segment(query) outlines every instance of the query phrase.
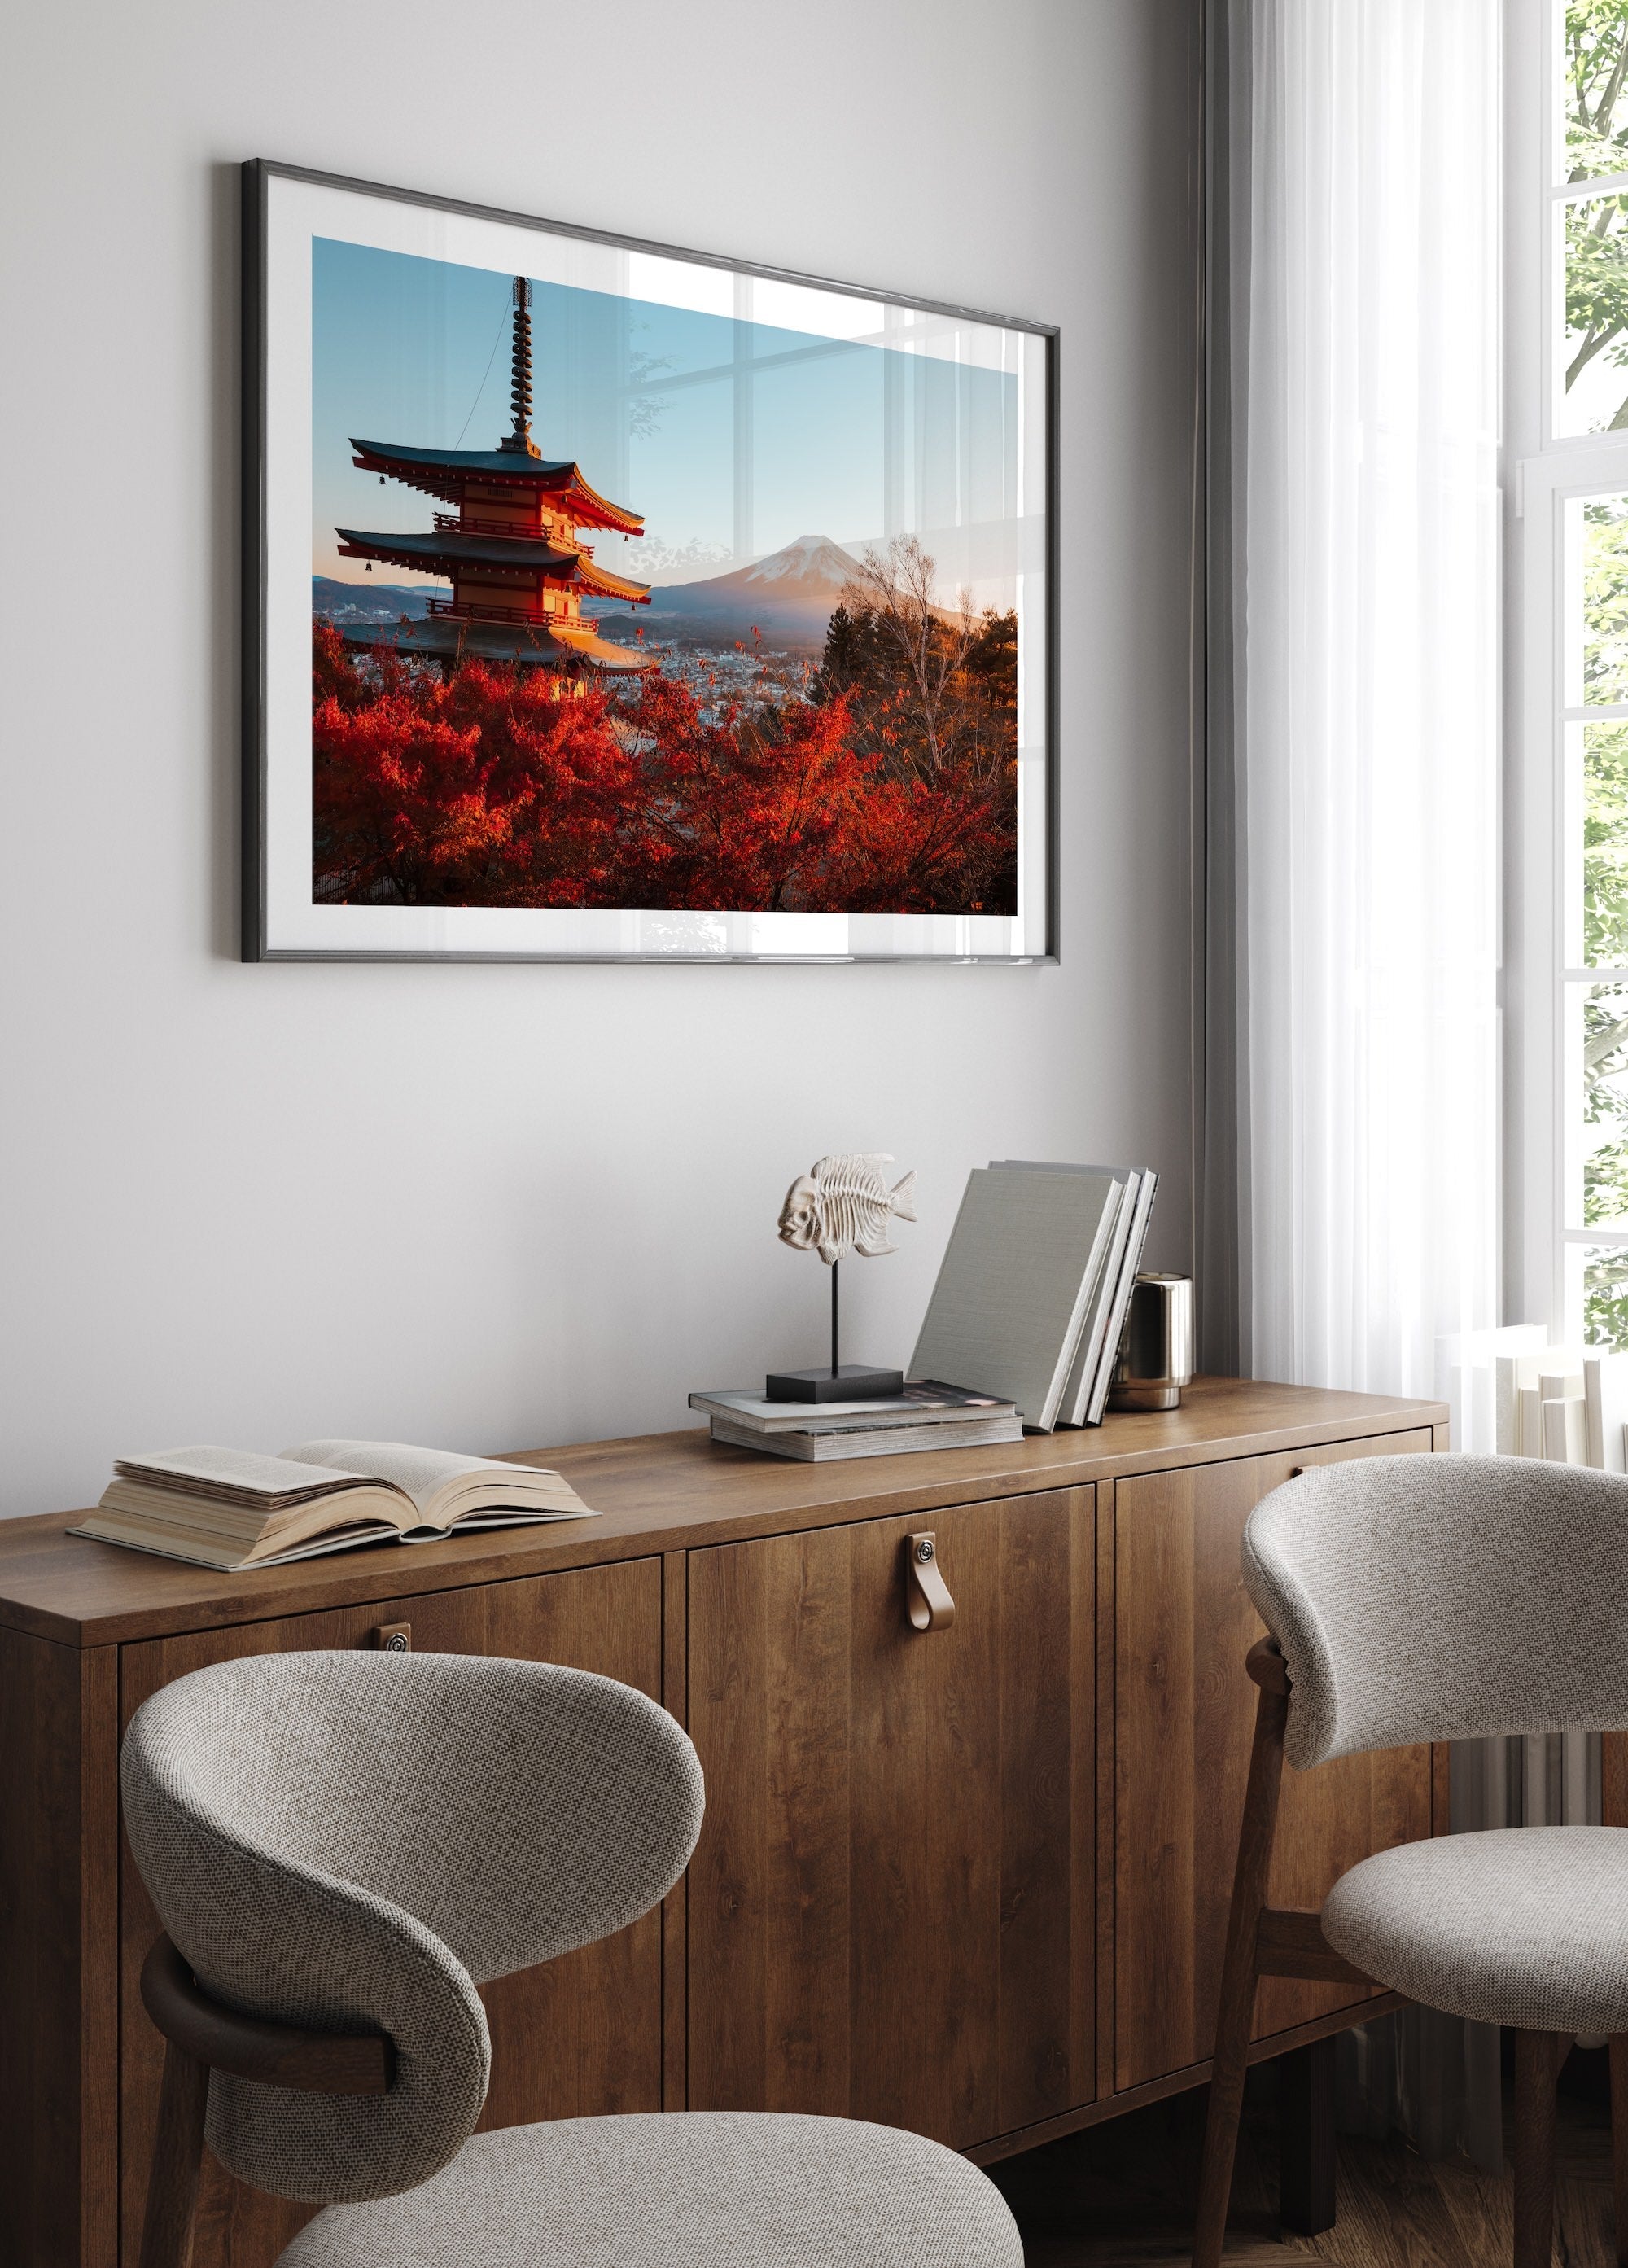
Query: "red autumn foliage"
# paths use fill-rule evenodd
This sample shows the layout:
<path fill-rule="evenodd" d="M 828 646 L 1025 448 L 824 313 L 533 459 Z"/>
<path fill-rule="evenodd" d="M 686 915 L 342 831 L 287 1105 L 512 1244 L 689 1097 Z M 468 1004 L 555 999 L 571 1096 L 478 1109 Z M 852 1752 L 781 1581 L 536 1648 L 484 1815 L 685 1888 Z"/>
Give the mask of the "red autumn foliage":
<path fill-rule="evenodd" d="M 330 623 L 315 622 L 313 666 L 313 896 L 325 902 L 867 912 L 1011 911 L 1015 902 L 1015 825 L 1012 784 L 949 767 L 929 784 L 891 770 L 885 755 L 858 748 L 849 700 L 841 694 L 816 704 L 772 685 L 756 700 L 704 711 L 681 681 L 652 670 L 622 696 L 541 670 L 466 662 L 449 676 L 379 646 L 358 658 Z"/>

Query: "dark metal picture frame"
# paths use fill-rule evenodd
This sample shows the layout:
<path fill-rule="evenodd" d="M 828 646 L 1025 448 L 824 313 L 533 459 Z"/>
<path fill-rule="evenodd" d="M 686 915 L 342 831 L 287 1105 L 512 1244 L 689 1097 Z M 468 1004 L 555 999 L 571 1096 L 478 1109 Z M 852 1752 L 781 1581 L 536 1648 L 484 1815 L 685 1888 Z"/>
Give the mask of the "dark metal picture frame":
<path fill-rule="evenodd" d="M 823 278 L 256 158 L 242 167 L 242 838 L 241 957 L 246 961 L 324 959 L 434 961 L 917 962 L 1012 966 L 1057 962 L 1058 942 L 1058 335 L 1057 327 Z M 1038 346 L 1043 363 L 1019 362 L 1043 422 L 1041 471 L 1028 476 L 1042 499 L 1040 593 L 1015 617 L 1028 714 L 1019 760 L 1019 879 L 1015 915 L 928 911 L 794 914 L 629 909 L 573 918 L 574 909 L 528 904 L 483 926 L 485 902 L 445 901 L 432 908 L 313 902 L 308 923 L 300 892 L 312 893 L 311 746 L 294 746 L 291 637 L 274 628 L 274 608 L 291 624 L 297 604 L 287 541 L 277 549 L 276 512 L 290 512 L 291 458 L 279 428 L 298 388 L 273 368 L 295 263 L 275 239 L 273 201 L 298 188 L 320 192 L 685 266 L 1010 334 Z M 446 615 L 477 611 L 442 603 L 429 611 Z M 514 325 L 519 387 L 520 322 Z M 619 650 L 586 637 L 600 653 Z M 1040 657 L 1021 642 L 1039 637 Z M 303 511 L 310 501 L 308 456 Z M 628 936 L 608 938 L 613 922 Z"/>

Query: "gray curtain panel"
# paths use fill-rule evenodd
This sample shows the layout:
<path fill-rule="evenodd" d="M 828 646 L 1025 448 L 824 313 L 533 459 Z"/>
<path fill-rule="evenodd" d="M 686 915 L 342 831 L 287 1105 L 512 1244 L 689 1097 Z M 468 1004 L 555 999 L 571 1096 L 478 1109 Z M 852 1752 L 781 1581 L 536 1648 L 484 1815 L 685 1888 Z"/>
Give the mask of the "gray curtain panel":
<path fill-rule="evenodd" d="M 1245 667 L 1241 510 L 1248 444 L 1248 397 L 1251 48 L 1250 0 L 1206 0 L 1204 11 L 1204 433 L 1203 661 L 1205 688 L 1201 797 L 1204 842 L 1197 1024 L 1200 1062 L 1197 1270 L 1199 1361 L 1212 1373 L 1248 1375 L 1250 1368 L 1248 1208 L 1249 1198 L 1248 1129 L 1240 1073 L 1246 1025 L 1246 959 L 1241 939 L 1247 842 L 1237 822 L 1240 783 L 1236 761 L 1243 710 Z"/>

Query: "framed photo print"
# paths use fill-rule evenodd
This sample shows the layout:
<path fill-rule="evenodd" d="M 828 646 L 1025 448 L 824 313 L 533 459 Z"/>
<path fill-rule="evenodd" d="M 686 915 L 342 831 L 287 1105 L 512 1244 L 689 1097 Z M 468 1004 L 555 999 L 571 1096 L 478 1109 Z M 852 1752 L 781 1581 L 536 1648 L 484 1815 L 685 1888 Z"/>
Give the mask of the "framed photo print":
<path fill-rule="evenodd" d="M 1034 961 L 1056 956 L 1056 334 L 1052 329 L 257 161 L 245 167 L 245 958 Z"/>

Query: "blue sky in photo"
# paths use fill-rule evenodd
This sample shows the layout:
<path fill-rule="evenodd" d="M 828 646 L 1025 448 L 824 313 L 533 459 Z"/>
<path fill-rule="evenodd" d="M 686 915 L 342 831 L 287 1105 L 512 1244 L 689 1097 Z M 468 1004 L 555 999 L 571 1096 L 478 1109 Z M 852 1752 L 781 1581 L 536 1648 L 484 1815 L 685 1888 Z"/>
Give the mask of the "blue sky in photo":
<path fill-rule="evenodd" d="M 602 532 L 591 540 L 606 567 L 666 582 L 721 573 L 812 533 L 857 549 L 895 533 L 1004 519 L 1014 507 L 1017 379 L 951 361 L 540 281 L 533 288 L 534 438 L 547 458 L 575 458 L 592 487 L 645 516 L 648 541 L 629 543 Z M 509 429 L 511 279 L 494 272 L 319 238 L 313 241 L 313 572 L 363 582 L 363 563 L 336 557 L 335 526 L 399 531 L 428 528 L 433 501 L 351 466 L 350 437 L 425 446 L 491 448 Z M 374 568 L 389 581 L 425 579 Z"/>

